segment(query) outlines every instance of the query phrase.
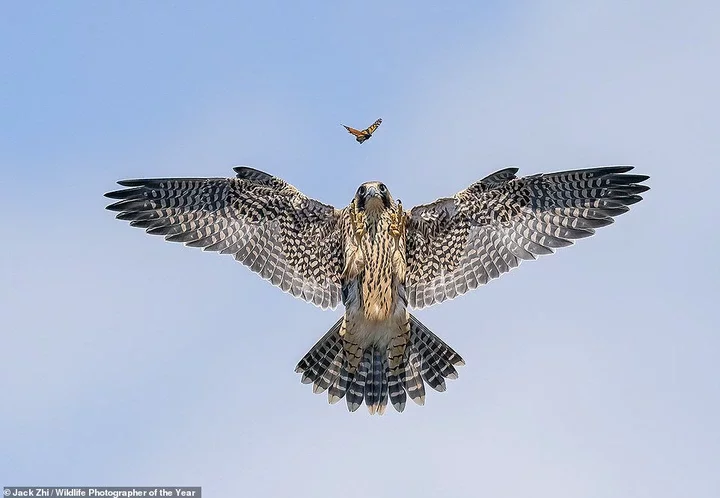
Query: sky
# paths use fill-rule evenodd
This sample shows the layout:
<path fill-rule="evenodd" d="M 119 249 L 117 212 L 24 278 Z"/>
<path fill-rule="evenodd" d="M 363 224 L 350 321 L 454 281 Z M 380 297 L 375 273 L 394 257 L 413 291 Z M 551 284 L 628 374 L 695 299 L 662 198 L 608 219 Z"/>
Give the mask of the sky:
<path fill-rule="evenodd" d="M 59 486 L 202 485 L 205 496 L 416 496 L 707 498 L 720 496 L 719 288 L 717 198 L 720 123 L 718 3 L 713 1 L 655 2 L 645 0 L 498 2 L 378 2 L 349 3 L 130 1 L 6 2 L 0 16 L 0 227 L 0 336 L 4 361 L 0 361 L 0 485 Z M 382 180 L 407 208 L 452 194 L 495 170 L 514 165 L 524 174 L 628 163 L 651 178 L 645 200 L 593 237 L 521 267 L 464 296 L 415 314 L 467 360 L 445 393 L 429 392 L 425 406 L 372 418 L 364 408 L 352 414 L 301 384 L 293 366 L 342 313 L 320 310 L 269 285 L 234 260 L 169 243 L 113 219 L 103 195 L 125 177 L 230 176 L 236 164 L 246 164 L 281 177 L 316 199 L 344 207 L 362 181 Z M 384 122 L 371 140 L 360 146 L 339 125 L 366 126 L 380 116 Z"/>

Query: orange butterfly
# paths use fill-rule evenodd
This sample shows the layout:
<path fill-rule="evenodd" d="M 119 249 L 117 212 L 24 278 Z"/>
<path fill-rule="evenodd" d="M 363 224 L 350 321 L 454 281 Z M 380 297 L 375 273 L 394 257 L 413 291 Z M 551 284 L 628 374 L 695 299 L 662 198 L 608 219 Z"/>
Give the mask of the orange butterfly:
<path fill-rule="evenodd" d="M 357 141 L 362 144 L 365 141 L 369 139 L 382 122 L 382 118 L 378 118 L 372 125 L 367 128 L 363 130 L 358 130 L 348 126 L 343 125 L 349 133 L 355 136 Z"/>

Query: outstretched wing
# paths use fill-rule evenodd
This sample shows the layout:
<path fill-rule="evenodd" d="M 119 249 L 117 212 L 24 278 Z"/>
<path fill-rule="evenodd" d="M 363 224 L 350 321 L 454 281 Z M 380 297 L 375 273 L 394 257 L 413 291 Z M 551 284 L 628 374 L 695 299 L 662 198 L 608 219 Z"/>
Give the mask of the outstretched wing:
<path fill-rule="evenodd" d="M 340 302 L 342 263 L 341 212 L 330 206 L 309 198 L 281 179 L 248 167 L 236 167 L 237 178 L 180 178 L 125 180 L 117 183 L 128 188 L 104 194 L 118 201 L 106 208 L 118 212 L 117 219 L 130 221 L 131 226 L 143 228 L 150 234 L 164 236 L 166 240 L 231 255 L 262 277 L 283 290 L 323 308 L 334 307 Z"/>
<path fill-rule="evenodd" d="M 595 229 L 612 223 L 614 217 L 627 212 L 629 206 L 643 199 L 639 194 L 650 188 L 641 184 L 648 176 L 628 174 L 632 166 L 615 166 L 536 175 L 522 178 L 515 177 L 516 168 L 502 169 L 449 198 L 440 199 L 430 204 L 414 207 L 407 215 L 407 261 L 406 290 L 410 307 L 420 308 L 453 298 L 479 286 L 519 265 L 520 261 L 534 259 L 539 255 L 552 254 L 556 248 L 572 245 L 572 240 L 594 235 Z"/>

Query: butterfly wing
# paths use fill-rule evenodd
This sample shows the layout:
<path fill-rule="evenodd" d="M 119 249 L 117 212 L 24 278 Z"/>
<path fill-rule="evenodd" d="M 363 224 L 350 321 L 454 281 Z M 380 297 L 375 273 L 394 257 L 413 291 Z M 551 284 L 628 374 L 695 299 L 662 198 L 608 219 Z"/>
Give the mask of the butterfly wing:
<path fill-rule="evenodd" d="M 368 139 L 380 125 L 382 123 L 382 119 L 380 118 L 379 118 L 370 126 L 364 130 L 362 130 L 362 133 L 367 136 Z"/>
<path fill-rule="evenodd" d="M 353 134 L 356 137 L 360 137 L 364 135 L 364 131 L 361 131 L 345 125 L 343 125 L 349 133 Z"/>

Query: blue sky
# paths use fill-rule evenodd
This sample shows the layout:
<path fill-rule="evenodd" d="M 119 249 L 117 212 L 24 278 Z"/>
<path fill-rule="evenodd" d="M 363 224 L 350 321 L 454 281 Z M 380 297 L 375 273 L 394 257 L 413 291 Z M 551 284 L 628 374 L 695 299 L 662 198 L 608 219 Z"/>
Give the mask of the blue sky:
<path fill-rule="evenodd" d="M 370 3 L 316 6 L 286 2 L 42 2 L 5 4 L 0 19 L 0 163 L 5 181 L 0 203 L 3 243 L 0 255 L 0 313 L 4 359 L 1 363 L 0 485 L 201 485 L 207 496 L 265 495 L 324 496 L 430 496 L 713 497 L 720 493 L 720 428 L 719 337 L 716 190 L 720 152 L 717 4 L 699 1 L 662 5 L 649 1 L 557 2 Z M 282 177 L 312 196 L 336 205 L 346 205 L 360 182 L 380 178 L 407 207 L 453 193 L 491 172 L 513 164 L 524 174 L 608 164 L 635 164 L 639 173 L 652 175 L 646 200 L 591 239 L 518 269 L 467 295 L 416 315 L 460 353 L 468 362 L 444 394 L 429 393 L 426 406 L 378 417 L 331 405 L 300 382 L 294 364 L 338 318 L 282 293 L 230 259 L 164 242 L 114 220 L 102 195 L 125 177 L 230 175 L 235 164 L 247 164 Z M 339 125 L 366 126 L 379 116 L 385 121 L 372 140 L 360 147 Z"/>

